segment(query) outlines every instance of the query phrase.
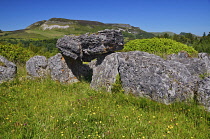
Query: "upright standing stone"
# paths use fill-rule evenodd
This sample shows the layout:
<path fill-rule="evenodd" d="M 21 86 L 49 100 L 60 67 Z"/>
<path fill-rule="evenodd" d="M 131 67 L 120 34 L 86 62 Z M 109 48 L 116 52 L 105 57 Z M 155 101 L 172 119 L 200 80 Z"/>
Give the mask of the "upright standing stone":
<path fill-rule="evenodd" d="M 82 63 L 81 61 L 77 61 L 72 59 L 73 58 L 68 58 L 61 55 L 63 54 L 58 53 L 58 54 L 54 56 L 49 58 L 48 61 L 48 65 L 50 70 L 51 78 L 60 82 L 66 83 L 70 83 L 77 82 L 79 81 L 77 77 L 79 73 L 79 71 L 78 69 Z"/>
<path fill-rule="evenodd" d="M 102 57 L 96 61 L 91 62 L 91 63 L 95 63 L 90 66 L 93 68 L 93 74 L 91 84 L 90 86 L 93 88 L 98 89 L 104 87 L 105 87 L 107 91 L 111 92 L 112 86 L 112 84 L 114 84 L 116 80 L 116 76 L 119 74 L 118 69 L 119 65 L 118 58 L 118 54 L 120 53 L 112 53 L 114 54 L 107 55 L 106 58 Z"/>

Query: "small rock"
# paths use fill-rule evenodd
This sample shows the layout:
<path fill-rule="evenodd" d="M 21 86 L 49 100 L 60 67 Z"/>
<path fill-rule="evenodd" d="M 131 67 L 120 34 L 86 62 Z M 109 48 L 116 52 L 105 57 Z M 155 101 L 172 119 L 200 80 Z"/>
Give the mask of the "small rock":
<path fill-rule="evenodd" d="M 11 80 L 12 79 L 16 76 L 17 72 L 17 68 L 15 64 L 14 63 L 9 61 L 5 58 L 2 56 L 0 56 L 0 63 L 2 63 L 0 66 L 0 83 L 4 82 L 5 81 Z"/>
<path fill-rule="evenodd" d="M 197 98 L 198 102 L 204 106 L 209 112 L 210 110 L 210 76 L 208 77 L 207 77 L 200 81 L 198 84 Z"/>
<path fill-rule="evenodd" d="M 210 73 L 210 59 L 208 54 L 206 53 L 199 53 L 198 56 L 198 58 L 204 62 L 205 64 L 204 68 L 208 67 L 207 68 L 207 73 Z"/>
<path fill-rule="evenodd" d="M 46 57 L 42 56 L 35 56 L 31 58 L 26 62 L 26 68 L 28 75 L 32 76 L 33 77 L 45 77 L 48 73 L 47 61 Z"/>
<path fill-rule="evenodd" d="M 184 51 L 182 51 L 178 53 L 178 58 L 189 58 L 190 57 L 188 53 Z"/>
<path fill-rule="evenodd" d="M 206 57 L 208 57 L 210 56 L 206 53 L 199 53 L 198 56 L 198 58 L 202 59 Z"/>

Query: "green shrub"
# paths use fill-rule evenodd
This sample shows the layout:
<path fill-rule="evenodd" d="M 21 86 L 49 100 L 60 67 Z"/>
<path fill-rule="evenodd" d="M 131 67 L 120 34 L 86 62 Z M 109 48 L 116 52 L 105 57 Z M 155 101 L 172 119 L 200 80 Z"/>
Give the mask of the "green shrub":
<path fill-rule="evenodd" d="M 181 51 L 186 51 L 191 56 L 196 56 L 198 52 L 193 48 L 181 43 L 175 41 L 170 39 L 162 38 L 154 38 L 150 39 L 140 39 L 132 40 L 125 44 L 124 49 L 124 51 L 135 51 L 137 50 L 146 52 L 154 54 L 161 56 L 167 55 L 175 53 L 176 54 Z"/>
<path fill-rule="evenodd" d="M 16 63 L 25 63 L 30 57 L 34 56 L 34 53 L 22 47 L 17 46 L 19 45 L 7 44 L 0 44 L 0 55 L 1 55 L 7 58 L 7 59 Z"/>

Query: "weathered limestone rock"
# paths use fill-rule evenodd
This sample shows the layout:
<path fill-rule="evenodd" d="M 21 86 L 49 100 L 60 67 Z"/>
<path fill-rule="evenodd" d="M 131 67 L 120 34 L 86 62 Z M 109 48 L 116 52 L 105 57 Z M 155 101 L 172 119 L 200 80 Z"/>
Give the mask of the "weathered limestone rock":
<path fill-rule="evenodd" d="M 45 77 L 48 73 L 47 61 L 46 57 L 42 56 L 35 56 L 31 58 L 26 62 L 26 68 L 28 75 L 32 76 L 33 77 Z"/>
<path fill-rule="evenodd" d="M 72 58 L 63 57 L 62 54 L 58 53 L 58 54 L 54 56 L 49 58 L 48 61 L 48 65 L 50 70 L 51 78 L 60 82 L 67 83 L 79 82 L 78 78 L 76 77 L 80 75 L 78 68 L 82 65 L 81 61 L 76 60 L 78 61 L 72 59 Z"/>
<path fill-rule="evenodd" d="M 65 36 L 57 41 L 57 43 L 56 47 L 62 52 L 62 54 L 68 57 L 70 57 L 76 60 L 77 59 L 79 59 L 83 61 L 89 62 L 94 59 L 97 58 L 102 55 L 108 53 L 123 49 L 123 44 L 124 44 L 123 40 L 123 36 L 120 31 L 105 29 L 107 30 L 100 31 L 96 34 L 90 34 L 92 35 L 86 34 L 79 36 Z"/>
<path fill-rule="evenodd" d="M 198 58 L 202 60 L 205 64 L 205 67 L 207 67 L 207 73 L 210 73 L 210 58 L 208 54 L 206 53 L 199 53 L 198 56 Z"/>
<path fill-rule="evenodd" d="M 119 59 L 119 72 L 124 90 L 127 92 L 130 92 L 138 96 L 149 98 L 153 100 L 168 104 L 172 103 L 176 101 L 184 101 L 193 98 L 194 84 L 195 79 L 196 80 L 188 70 L 183 64 L 173 61 L 168 61 L 164 60 L 158 56 L 142 52 L 139 52 L 130 52 L 126 53 L 126 55 Z"/>
<path fill-rule="evenodd" d="M 174 54 L 168 56 L 168 60 L 169 60 L 181 63 L 185 66 L 192 75 L 199 76 L 200 74 L 204 74 L 205 73 L 210 72 L 210 61 L 207 56 L 204 56 L 205 55 L 200 53 L 199 56 L 200 54 L 199 58 L 193 58 L 189 57 L 188 53 L 184 52 L 179 52 L 178 55 Z M 204 55 L 202 56 L 200 55 Z"/>
<path fill-rule="evenodd" d="M 202 59 L 206 57 L 208 57 L 210 56 L 206 53 L 199 53 L 198 56 L 198 58 Z"/>
<path fill-rule="evenodd" d="M 0 83 L 1 83 L 5 81 L 11 80 L 12 79 L 16 76 L 17 72 L 17 68 L 15 64 L 9 61 L 5 58 L 2 56 L 0 56 Z"/>
<path fill-rule="evenodd" d="M 210 76 L 208 77 L 207 77 L 202 80 L 198 83 L 199 85 L 198 84 L 197 98 L 198 102 L 204 106 L 209 112 L 210 110 Z"/>
<path fill-rule="evenodd" d="M 92 87 L 97 89 L 101 87 L 105 87 L 109 91 L 116 79 L 116 75 L 120 75 L 121 80 L 123 88 L 127 93 L 132 93 L 138 96 L 146 97 L 151 99 L 157 101 L 167 104 L 177 101 L 184 101 L 193 98 L 195 86 L 195 82 L 197 81 L 197 77 L 192 75 L 190 71 L 182 63 L 174 61 L 168 61 L 163 59 L 158 56 L 147 53 L 146 52 L 134 51 L 135 52 L 114 53 L 107 56 L 105 58 L 100 64 L 96 64 L 93 68 L 93 75 L 92 79 L 91 86 Z"/>
<path fill-rule="evenodd" d="M 96 61 L 91 62 L 91 66 L 89 67 L 93 68 L 93 74 L 91 83 L 91 87 L 96 88 L 94 89 L 105 87 L 107 91 L 111 92 L 111 87 L 114 82 L 115 84 L 116 78 L 116 76 L 119 74 L 118 69 L 119 65 L 118 58 L 118 54 L 120 53 L 115 53 L 108 55 L 104 60 L 104 57 L 102 57 Z"/>

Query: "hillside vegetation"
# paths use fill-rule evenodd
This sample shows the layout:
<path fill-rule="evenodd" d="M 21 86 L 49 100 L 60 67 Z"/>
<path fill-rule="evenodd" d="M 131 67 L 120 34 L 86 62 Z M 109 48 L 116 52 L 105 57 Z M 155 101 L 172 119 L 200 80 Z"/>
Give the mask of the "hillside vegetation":
<path fill-rule="evenodd" d="M 88 32 L 90 33 L 94 33 L 101 30 L 108 29 L 119 29 L 126 33 L 127 33 L 127 39 L 131 39 L 133 38 L 129 38 L 129 35 L 136 38 L 143 38 L 154 37 L 154 34 L 150 33 L 147 32 L 142 30 L 137 27 L 134 27 L 130 25 L 126 24 L 108 24 L 96 21 L 78 20 L 73 20 L 61 18 L 52 18 L 48 20 L 39 21 L 29 26 L 25 29 L 21 30 L 11 31 L 3 33 L 0 34 L 0 39 L 11 38 L 21 38 L 28 39 L 35 38 L 44 39 L 55 38 L 59 38 L 65 35 L 71 34 L 78 35 L 84 34 Z M 55 25 L 62 27 L 65 26 L 70 26 L 67 28 L 58 28 L 46 29 L 43 27 L 47 27 Z"/>
<path fill-rule="evenodd" d="M 4 56 L 5 57 L 11 61 L 21 64 L 25 64 L 26 61 L 29 60 L 30 57 L 37 55 L 42 55 L 47 57 L 48 58 L 52 56 L 53 56 L 59 52 L 56 46 L 57 39 L 49 39 L 45 40 L 35 39 L 3 39 L 1 40 L 0 41 L 0 55 Z"/>
<path fill-rule="evenodd" d="M 181 32 L 179 35 L 175 34 L 172 36 L 170 36 L 170 35 L 166 33 L 162 35 L 156 37 L 161 38 L 165 38 L 174 40 L 178 42 L 180 42 L 187 45 L 192 47 L 199 52 L 203 52 L 210 53 L 210 32 L 206 35 L 205 31 L 202 37 L 200 37 L 195 35 L 191 33 L 187 33 Z"/>
<path fill-rule="evenodd" d="M 174 40 L 182 43 L 192 47 L 199 52 L 205 52 L 210 53 L 210 34 L 206 35 L 204 31 L 204 33 L 202 37 L 194 35 L 194 34 L 182 32 L 180 34 L 176 34 L 172 32 L 147 32 L 143 30 L 138 27 L 134 27 L 128 24 L 112 24 L 114 23 L 109 24 L 96 21 L 80 20 L 73 20 L 61 18 L 52 18 L 48 20 L 39 21 L 32 24 L 25 29 L 13 31 L 4 31 L 0 30 L 0 42 L 5 40 L 5 39 L 9 41 L 14 39 L 19 40 L 25 40 L 30 41 L 35 39 L 36 40 L 45 41 L 49 39 L 57 39 L 62 37 L 65 35 L 73 34 L 74 35 L 79 35 L 87 33 L 95 33 L 100 30 L 109 29 L 117 29 L 122 31 L 124 38 L 125 42 L 136 39 L 145 39 L 157 37 L 158 38 L 165 38 Z M 53 28 L 49 29 L 49 28 L 44 29 L 45 26 L 50 27 L 54 25 L 59 26 L 61 27 L 68 26 L 70 27 L 66 28 Z"/>
<path fill-rule="evenodd" d="M 6 57 L 7 59 L 16 63 L 22 64 L 26 62 L 29 58 L 35 55 L 32 51 L 29 50 L 24 48 L 17 45 L 9 44 L 1 44 L 0 42 L 0 55 Z"/>

